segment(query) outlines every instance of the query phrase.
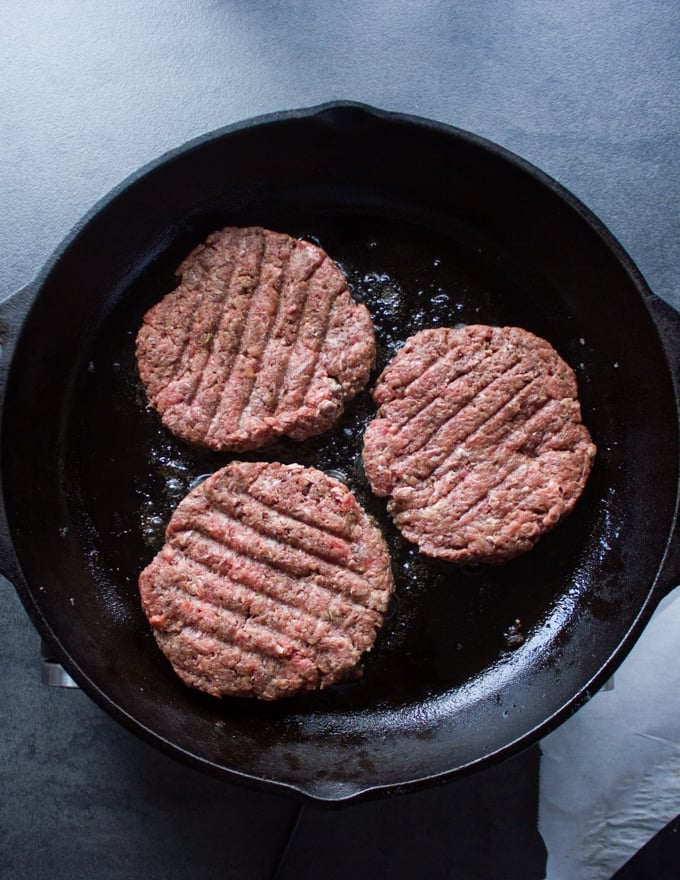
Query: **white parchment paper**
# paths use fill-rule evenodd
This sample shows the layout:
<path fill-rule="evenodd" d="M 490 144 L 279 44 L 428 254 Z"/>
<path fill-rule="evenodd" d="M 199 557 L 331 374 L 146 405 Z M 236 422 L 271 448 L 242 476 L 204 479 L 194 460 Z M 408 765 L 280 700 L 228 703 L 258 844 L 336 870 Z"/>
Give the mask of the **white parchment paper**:
<path fill-rule="evenodd" d="M 680 587 L 662 601 L 635 647 L 614 676 L 614 688 L 597 693 L 581 710 L 541 742 L 542 754 L 538 827 L 548 849 L 547 880 L 610 880 L 613 874 L 669 821 L 680 813 Z"/>

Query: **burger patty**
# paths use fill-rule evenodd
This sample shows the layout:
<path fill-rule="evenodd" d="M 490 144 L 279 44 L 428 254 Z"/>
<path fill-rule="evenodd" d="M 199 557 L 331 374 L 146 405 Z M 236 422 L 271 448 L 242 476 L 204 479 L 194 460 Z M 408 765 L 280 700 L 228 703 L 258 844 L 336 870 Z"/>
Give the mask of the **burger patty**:
<path fill-rule="evenodd" d="M 387 548 L 382 535 L 345 485 L 315 469 L 277 463 L 234 461 L 208 478 L 182 500 L 169 521 L 164 547 L 138 577 L 142 604 L 160 648 L 184 683 L 215 696 L 229 695 L 270 700 L 328 686 L 346 677 L 355 668 L 362 654 L 371 649 L 394 587 Z"/>
<path fill-rule="evenodd" d="M 375 338 L 369 311 L 351 298 L 344 275 L 323 250 L 311 243 L 258 227 L 229 227 L 213 233 L 182 262 L 177 271 L 178 286 L 145 314 L 136 345 L 138 368 L 150 402 L 168 429 L 188 442 L 220 450 L 250 450 L 266 444 L 283 434 L 299 441 L 328 429 L 341 415 L 346 401 L 366 385 L 375 360 Z"/>
<path fill-rule="evenodd" d="M 380 376 L 373 393 L 380 410 L 365 432 L 363 456 L 365 471 L 376 495 L 389 496 L 388 508 L 398 529 L 426 555 L 456 562 L 502 562 L 530 549 L 542 534 L 553 528 L 573 508 L 586 483 L 596 449 L 582 420 L 574 373 L 548 342 L 520 328 L 473 325 L 459 329 L 443 328 L 425 330 L 411 336 Z"/>

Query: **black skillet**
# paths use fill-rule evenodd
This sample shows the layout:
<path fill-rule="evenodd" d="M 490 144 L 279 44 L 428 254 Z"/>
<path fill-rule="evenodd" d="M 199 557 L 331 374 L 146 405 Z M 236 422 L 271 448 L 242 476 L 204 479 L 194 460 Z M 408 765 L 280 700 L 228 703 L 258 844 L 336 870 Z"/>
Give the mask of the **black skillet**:
<path fill-rule="evenodd" d="M 31 287 L 2 304 L 1 569 L 12 580 L 37 628 L 80 686 L 112 716 L 156 746 L 226 778 L 268 784 L 329 801 L 452 775 L 503 758 L 543 736 L 584 702 L 622 661 L 662 596 L 680 580 L 676 523 L 678 487 L 678 362 L 679 316 L 652 296 L 628 256 L 586 209 L 546 175 L 491 143 L 447 126 L 348 103 L 256 119 L 203 137 L 146 168 L 97 206 L 64 243 Z M 390 543 L 398 589 L 389 617 L 360 680 L 303 698 L 270 704 L 212 699 L 184 687 L 155 647 L 136 595 L 136 576 L 159 546 L 169 512 L 192 483 L 230 459 L 186 446 L 166 433 L 145 403 L 134 365 L 134 336 L 145 309 L 173 287 L 173 268 L 210 230 L 228 224 L 258 224 L 319 241 L 347 272 L 354 294 L 372 309 L 379 341 L 379 369 L 408 335 L 423 327 L 473 322 L 523 326 L 548 339 L 577 372 L 584 417 L 599 448 L 595 469 L 576 511 L 529 554 L 502 567 L 462 568 L 426 560 L 394 532 L 381 501 L 371 496 L 360 468 L 361 433 L 374 408 L 367 392 L 358 396 L 335 431 L 301 444 L 286 441 L 248 457 L 302 462 L 340 474 L 379 521 Z"/>

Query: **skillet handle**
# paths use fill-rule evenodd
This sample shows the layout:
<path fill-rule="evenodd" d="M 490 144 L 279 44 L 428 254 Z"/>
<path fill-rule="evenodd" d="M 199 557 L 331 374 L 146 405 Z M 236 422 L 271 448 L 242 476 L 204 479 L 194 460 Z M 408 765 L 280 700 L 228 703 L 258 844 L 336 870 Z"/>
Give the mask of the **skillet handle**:
<path fill-rule="evenodd" d="M 55 656 L 49 645 L 43 639 L 42 644 L 42 650 L 41 683 L 47 686 L 65 688 L 78 688 L 79 686 L 64 668 L 61 663 Z"/>
<path fill-rule="evenodd" d="M 5 398 L 11 362 L 19 335 L 37 293 L 38 284 L 35 280 L 0 302 L 0 425 L 5 402 Z M 0 572 L 11 582 L 17 584 L 18 568 L 7 521 L 2 488 L 2 463 L 0 459 Z"/>
<path fill-rule="evenodd" d="M 666 302 L 653 294 L 649 294 L 647 298 L 648 306 L 659 331 L 660 337 L 664 346 L 670 367 L 674 386 L 676 407 L 680 421 L 680 313 Z M 669 542 L 666 555 L 658 581 L 661 599 L 680 583 L 680 510 L 676 510 L 676 517 L 674 531 Z"/>
<path fill-rule="evenodd" d="M 0 413 L 3 406 L 10 364 L 19 335 L 37 293 L 38 283 L 34 281 L 9 296 L 0 302 Z"/>
<path fill-rule="evenodd" d="M 0 339 L 4 347 L 8 340 L 14 343 L 37 294 L 38 282 L 34 280 L 8 296 L 0 302 Z"/>

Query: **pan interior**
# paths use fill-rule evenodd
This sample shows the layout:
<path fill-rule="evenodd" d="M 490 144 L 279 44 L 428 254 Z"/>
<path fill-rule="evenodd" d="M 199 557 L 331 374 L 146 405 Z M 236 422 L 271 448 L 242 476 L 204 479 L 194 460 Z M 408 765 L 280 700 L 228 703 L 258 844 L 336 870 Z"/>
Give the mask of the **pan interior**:
<path fill-rule="evenodd" d="M 96 698 L 122 719 L 160 744 L 216 769 L 303 787 L 390 785 L 449 771 L 504 749 L 562 710 L 612 656 L 645 603 L 666 541 L 677 479 L 677 450 L 665 427 L 675 421 L 670 383 L 655 331 L 636 290 L 618 261 L 577 215 L 546 190 L 546 224 L 527 219 L 522 242 L 506 217 L 496 215 L 486 228 L 466 213 L 414 201 L 410 193 L 393 200 L 344 188 L 342 200 L 323 188 L 279 190 L 241 206 L 216 194 L 208 208 L 196 208 L 179 224 L 166 223 L 137 254 L 131 249 L 97 292 L 97 251 L 89 249 L 89 278 L 79 276 L 88 234 L 102 242 L 106 211 L 51 274 L 23 330 L 8 390 L 2 440 L 5 501 L 17 555 L 40 626 L 62 646 Z M 362 679 L 308 696 L 269 704 L 208 698 L 183 686 L 156 647 L 136 594 L 137 575 L 159 548 L 170 512 L 192 484 L 233 458 L 191 447 L 170 435 L 146 404 L 133 357 L 135 336 L 145 310 L 174 286 L 173 272 L 186 253 L 212 230 L 226 224 L 258 224 L 319 242 L 346 272 L 353 293 L 373 314 L 380 351 L 375 376 L 409 335 L 425 327 L 473 323 L 521 326 L 549 340 L 577 373 L 584 418 L 600 451 L 591 478 L 575 512 L 526 555 L 503 566 L 460 567 L 425 558 L 394 530 L 382 500 L 373 496 L 361 469 L 362 434 L 375 409 L 368 390 L 357 396 L 334 431 L 301 443 L 285 440 L 241 458 L 301 462 L 341 476 L 381 526 L 391 550 L 397 593 L 374 650 L 364 658 Z M 578 251 L 589 286 L 580 285 L 569 249 Z M 35 358 L 35 338 L 44 340 L 40 358 Z M 635 352 L 628 335 L 636 327 Z M 494 194 L 479 192 L 480 204 Z"/>
<path fill-rule="evenodd" d="M 69 522 L 75 526 L 97 591 L 125 628 L 125 640 L 144 645 L 155 670 L 176 685 L 172 672 L 158 658 L 139 607 L 136 576 L 163 544 L 163 530 L 174 507 L 196 481 L 234 458 L 299 462 L 340 476 L 379 523 L 389 543 L 397 586 L 396 598 L 374 651 L 364 658 L 362 680 L 294 701 L 296 712 L 366 711 L 378 705 L 387 710 L 418 703 L 465 686 L 476 676 L 510 658 L 517 642 L 543 631 L 552 616 L 563 614 L 565 592 L 572 609 L 586 585 L 576 571 L 593 566 L 592 534 L 605 541 L 617 531 L 596 472 L 577 511 L 530 554 L 505 566 L 456 566 L 424 557 L 393 528 L 383 500 L 372 494 L 361 467 L 362 432 L 376 410 L 368 389 L 351 402 L 336 429 L 301 443 L 283 440 L 263 449 L 235 456 L 194 448 L 173 437 L 147 405 L 135 366 L 134 339 L 146 308 L 174 286 L 173 271 L 186 248 L 172 247 L 146 268 L 105 321 L 81 366 L 66 433 L 70 441 L 63 451 Z M 365 302 L 374 318 L 380 350 L 374 378 L 411 332 L 427 327 L 479 322 L 522 326 L 550 340 L 579 373 L 586 423 L 590 421 L 588 346 L 556 292 L 486 249 L 472 248 L 465 238 L 391 219 L 335 213 L 331 216 L 267 218 L 271 226 L 319 242 L 344 268 L 356 299 Z M 236 711 L 275 717 L 289 716 L 292 702 L 257 708 L 247 701 Z M 179 684 L 182 699 L 194 698 Z"/>

